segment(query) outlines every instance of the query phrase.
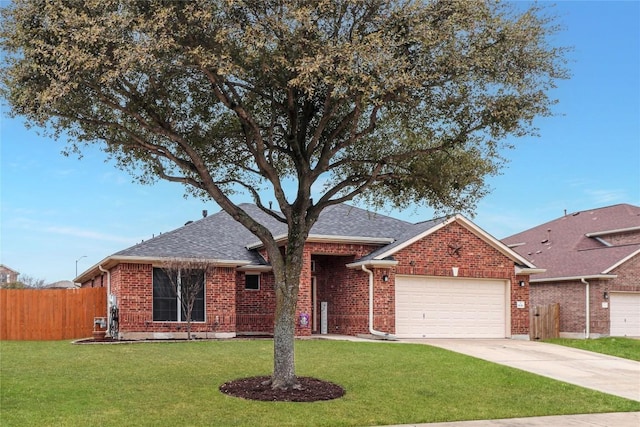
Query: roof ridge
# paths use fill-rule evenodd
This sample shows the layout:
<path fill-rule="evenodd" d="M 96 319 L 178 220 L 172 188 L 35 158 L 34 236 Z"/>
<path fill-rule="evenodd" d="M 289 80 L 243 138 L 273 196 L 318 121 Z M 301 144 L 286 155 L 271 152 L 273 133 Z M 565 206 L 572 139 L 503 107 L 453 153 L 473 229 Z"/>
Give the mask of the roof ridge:
<path fill-rule="evenodd" d="M 640 243 L 627 243 L 625 244 L 615 245 L 609 246 L 605 246 L 586 248 L 579 249 L 575 249 L 576 252 L 584 252 L 593 250 L 610 249 L 623 248 L 625 247 L 640 246 Z"/>

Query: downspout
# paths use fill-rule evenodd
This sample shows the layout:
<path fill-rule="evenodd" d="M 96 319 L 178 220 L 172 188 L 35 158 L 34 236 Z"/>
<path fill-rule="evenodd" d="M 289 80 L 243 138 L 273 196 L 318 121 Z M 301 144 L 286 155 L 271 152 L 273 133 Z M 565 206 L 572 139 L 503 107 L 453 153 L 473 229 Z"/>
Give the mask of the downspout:
<path fill-rule="evenodd" d="M 107 274 L 107 328 L 108 330 L 111 324 L 111 318 L 110 320 L 111 314 L 111 278 L 110 271 L 106 269 L 104 269 L 99 263 L 98 267 L 100 271 Z"/>
<path fill-rule="evenodd" d="M 581 278 L 581 282 L 586 285 L 585 286 L 585 290 L 586 294 L 585 301 L 586 312 L 585 313 L 586 321 L 585 338 L 589 340 L 590 334 L 590 289 L 589 282 L 583 278 Z"/>
<path fill-rule="evenodd" d="M 362 270 L 368 273 L 369 277 L 369 330 L 370 334 L 389 340 L 395 339 L 396 338 L 388 333 L 378 331 L 373 329 L 374 311 L 373 307 L 374 301 L 374 275 L 372 270 L 367 269 L 365 265 L 361 265 Z"/>

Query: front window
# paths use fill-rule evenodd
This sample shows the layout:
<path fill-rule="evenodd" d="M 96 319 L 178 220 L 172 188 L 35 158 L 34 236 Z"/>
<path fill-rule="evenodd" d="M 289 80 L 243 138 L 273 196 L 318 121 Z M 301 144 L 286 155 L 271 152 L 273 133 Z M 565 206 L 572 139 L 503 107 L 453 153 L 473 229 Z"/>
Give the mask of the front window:
<path fill-rule="evenodd" d="M 245 277 L 245 290 L 259 290 L 260 288 L 260 275 L 258 274 L 246 274 Z"/>
<path fill-rule="evenodd" d="M 181 287 L 182 280 L 181 273 L 176 273 L 170 278 L 165 270 L 158 268 L 153 268 L 153 321 L 187 321 L 186 311 L 181 306 L 181 298 L 185 298 L 186 293 L 188 290 Z M 201 285 L 196 297 L 193 308 L 191 318 L 192 321 L 201 322 L 205 320 L 204 317 L 204 271 L 200 271 L 192 274 L 189 278 L 183 278 L 193 283 L 197 280 Z"/>

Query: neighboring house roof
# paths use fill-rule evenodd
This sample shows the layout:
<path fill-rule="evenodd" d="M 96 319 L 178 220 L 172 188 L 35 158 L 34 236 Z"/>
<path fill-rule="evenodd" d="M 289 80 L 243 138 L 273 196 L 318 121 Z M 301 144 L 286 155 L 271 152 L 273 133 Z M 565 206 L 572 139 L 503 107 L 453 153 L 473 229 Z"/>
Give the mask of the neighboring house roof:
<path fill-rule="evenodd" d="M 75 280 L 81 282 L 86 281 L 100 273 L 100 267 L 108 268 L 120 262 L 149 262 L 172 258 L 191 258 L 206 259 L 217 265 L 241 267 L 247 269 L 264 267 L 268 265 L 256 249 L 262 246 L 255 236 L 224 211 L 216 213 L 113 254 L 83 273 Z M 310 232 L 308 241 L 366 243 L 384 246 L 361 259 L 363 263 L 388 257 L 398 250 L 436 230 L 452 221 L 460 221 L 470 229 L 519 264 L 531 268 L 536 268 L 516 253 L 459 215 L 415 224 L 344 204 L 339 204 L 324 209 Z M 277 240 L 286 240 L 287 226 L 250 203 L 239 205 L 249 215 L 268 228 Z"/>
<path fill-rule="evenodd" d="M 541 282 L 555 280 L 573 280 L 583 278 L 614 278 L 610 271 L 620 264 L 640 254 L 640 207 L 627 204 L 620 204 L 601 208 L 575 212 L 506 238 L 502 241 L 528 260 L 541 268 L 545 268 L 546 272 L 535 276 L 531 282 Z M 625 234 L 636 235 L 637 239 L 621 244 L 611 243 L 608 236 Z"/>
<path fill-rule="evenodd" d="M 75 283 L 72 281 L 66 280 L 62 280 L 64 281 L 58 281 L 47 285 L 42 288 L 51 289 L 74 289 L 79 288 L 79 285 Z"/>

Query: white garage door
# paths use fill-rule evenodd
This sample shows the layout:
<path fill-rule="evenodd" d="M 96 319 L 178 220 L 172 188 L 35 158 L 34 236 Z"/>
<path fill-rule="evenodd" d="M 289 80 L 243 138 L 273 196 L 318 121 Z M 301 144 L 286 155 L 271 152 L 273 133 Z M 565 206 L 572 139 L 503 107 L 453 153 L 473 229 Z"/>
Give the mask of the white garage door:
<path fill-rule="evenodd" d="M 507 334 L 507 285 L 505 281 L 453 278 L 436 278 L 416 276 L 396 276 L 396 336 L 403 338 L 505 338 Z"/>
<path fill-rule="evenodd" d="M 640 293 L 622 293 L 612 292 L 610 295 L 610 336 L 627 336 L 640 337 Z"/>

